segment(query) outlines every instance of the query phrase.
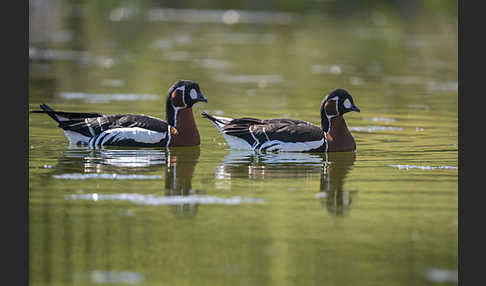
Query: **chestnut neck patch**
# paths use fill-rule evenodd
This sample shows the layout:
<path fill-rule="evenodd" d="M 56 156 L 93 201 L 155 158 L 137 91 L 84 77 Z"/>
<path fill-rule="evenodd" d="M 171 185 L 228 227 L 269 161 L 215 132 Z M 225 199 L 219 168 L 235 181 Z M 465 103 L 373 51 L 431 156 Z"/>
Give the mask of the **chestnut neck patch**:
<path fill-rule="evenodd" d="M 184 91 L 177 89 L 171 94 L 172 104 L 175 107 L 184 107 L 187 105 L 184 103 L 183 96 L 183 92 Z"/>
<path fill-rule="evenodd" d="M 326 102 L 324 107 L 327 116 L 332 115 L 337 115 L 338 113 L 336 107 L 336 102 L 333 100 L 329 100 L 331 101 Z"/>

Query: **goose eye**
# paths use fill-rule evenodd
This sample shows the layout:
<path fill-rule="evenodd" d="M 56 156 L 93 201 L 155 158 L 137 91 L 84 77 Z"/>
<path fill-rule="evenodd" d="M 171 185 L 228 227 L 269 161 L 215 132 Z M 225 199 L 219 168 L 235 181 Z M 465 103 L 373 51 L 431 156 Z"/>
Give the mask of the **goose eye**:
<path fill-rule="evenodd" d="M 195 89 L 191 89 L 190 94 L 191 99 L 195 100 L 197 97 L 197 93 Z"/>
<path fill-rule="evenodd" d="M 348 109 L 351 108 L 352 105 L 349 99 L 346 99 L 343 103 L 344 107 Z"/>

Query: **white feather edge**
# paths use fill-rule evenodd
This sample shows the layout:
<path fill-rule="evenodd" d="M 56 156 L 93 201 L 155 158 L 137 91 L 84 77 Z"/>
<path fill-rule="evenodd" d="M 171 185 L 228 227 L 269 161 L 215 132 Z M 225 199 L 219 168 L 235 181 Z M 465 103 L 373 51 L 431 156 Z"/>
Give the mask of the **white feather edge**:
<path fill-rule="evenodd" d="M 101 146 L 110 139 L 114 138 L 115 141 L 120 140 L 124 140 L 131 139 L 137 142 L 142 143 L 146 143 L 151 144 L 159 142 L 167 137 L 168 132 L 159 132 L 146 129 L 138 127 L 126 127 L 124 128 L 118 128 L 106 130 L 97 136 L 96 140 L 90 140 L 94 137 L 88 137 L 76 132 L 64 130 L 65 135 L 71 144 L 90 144 L 90 147 Z"/>

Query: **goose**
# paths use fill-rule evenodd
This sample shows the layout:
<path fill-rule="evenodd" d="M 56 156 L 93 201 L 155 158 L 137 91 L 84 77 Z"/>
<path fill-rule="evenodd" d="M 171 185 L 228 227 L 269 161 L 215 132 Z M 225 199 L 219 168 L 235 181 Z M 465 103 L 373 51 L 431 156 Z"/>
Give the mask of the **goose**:
<path fill-rule="evenodd" d="M 71 145 L 86 145 L 92 148 L 107 146 L 152 147 L 171 147 L 200 145 L 200 137 L 193 114 L 192 107 L 196 102 L 208 102 L 201 92 L 199 85 L 193 80 L 179 80 L 172 85 L 168 91 L 166 103 L 166 121 L 158 118 L 142 114 L 122 114 L 106 115 L 95 112 L 72 112 L 56 111 L 44 103 L 40 105 L 42 110 L 33 110 L 32 113 L 45 113 L 57 122 Z"/>
<path fill-rule="evenodd" d="M 356 144 L 354 138 L 348 129 L 345 121 L 343 115 L 348 112 L 353 111 L 360 112 L 360 110 L 354 103 L 352 96 L 345 89 L 336 89 L 330 93 L 322 100 L 320 113 L 321 117 L 321 127 L 306 121 L 286 118 L 266 119 L 260 119 L 248 117 L 236 118 L 232 118 L 209 115 L 206 111 L 200 114 L 211 121 L 221 133 L 231 149 L 241 149 L 246 150 L 275 152 L 279 151 L 286 152 L 325 152 L 356 151 Z"/>

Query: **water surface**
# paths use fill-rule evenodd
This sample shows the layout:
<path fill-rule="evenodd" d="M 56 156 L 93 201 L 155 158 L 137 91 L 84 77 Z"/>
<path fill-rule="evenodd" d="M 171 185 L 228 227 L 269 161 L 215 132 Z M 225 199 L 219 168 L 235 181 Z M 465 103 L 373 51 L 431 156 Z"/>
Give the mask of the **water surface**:
<path fill-rule="evenodd" d="M 430 12 L 412 19 L 383 11 L 345 18 L 285 11 L 263 12 L 210 9 L 194 15 L 194 9 L 169 9 L 158 7 L 126 7 L 68 2 L 44 6 L 31 5 L 31 17 L 29 109 L 37 109 L 41 102 L 60 110 L 111 113 L 141 113 L 164 118 L 166 91 L 177 79 L 196 79 L 209 102 L 194 106 L 202 146 L 165 149 L 108 147 L 95 150 L 70 146 L 56 123 L 43 114 L 29 114 L 29 279 L 31 285 L 375 285 L 416 285 L 457 284 L 458 255 L 457 54 L 457 16 Z M 319 105 L 325 95 L 336 87 L 348 89 L 361 112 L 346 114 L 346 121 L 357 142 L 357 152 L 318 154 L 281 153 L 261 154 L 231 150 L 210 122 L 198 115 L 202 111 L 223 116 L 288 117 L 319 123 Z M 41 17 L 48 10 L 54 22 Z"/>

